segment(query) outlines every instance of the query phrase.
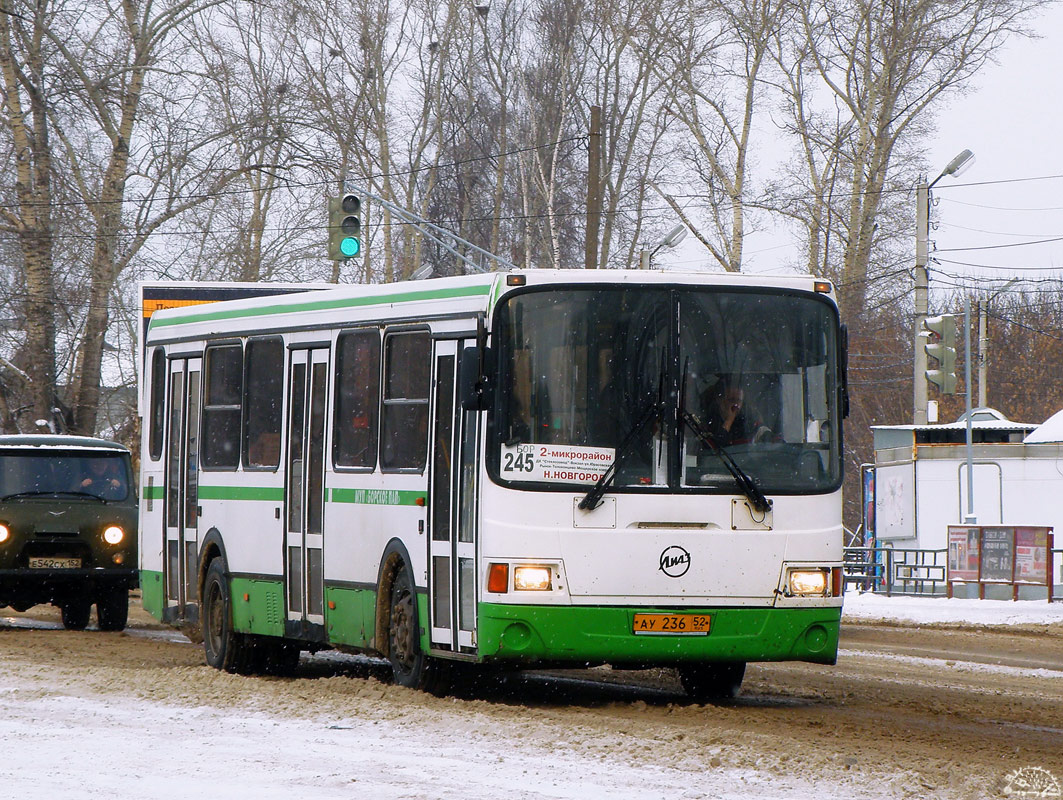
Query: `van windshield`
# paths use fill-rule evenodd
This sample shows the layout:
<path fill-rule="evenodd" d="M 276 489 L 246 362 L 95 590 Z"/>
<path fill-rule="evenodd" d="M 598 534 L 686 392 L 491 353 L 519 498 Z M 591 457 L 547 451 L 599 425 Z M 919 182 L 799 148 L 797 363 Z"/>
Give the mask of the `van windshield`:
<path fill-rule="evenodd" d="M 126 459 L 121 454 L 109 453 L 105 454 L 50 452 L 46 454 L 36 451 L 25 453 L 14 451 L 0 451 L 0 498 L 6 499 L 18 496 L 47 495 L 63 493 L 86 494 L 110 501 L 123 500 L 128 497 L 131 483 Z"/>

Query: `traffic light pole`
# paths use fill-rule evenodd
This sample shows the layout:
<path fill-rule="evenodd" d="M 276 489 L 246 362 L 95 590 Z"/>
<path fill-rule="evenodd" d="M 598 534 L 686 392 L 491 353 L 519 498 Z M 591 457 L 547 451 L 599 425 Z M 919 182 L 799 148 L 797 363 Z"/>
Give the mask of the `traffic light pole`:
<path fill-rule="evenodd" d="M 444 249 L 476 272 L 486 272 L 485 268 L 456 250 L 454 246 L 461 246 L 478 253 L 495 262 L 504 269 L 517 269 L 516 265 L 506 259 L 481 248 L 449 231 L 425 220 L 421 217 L 362 188 L 348 185 L 346 191 L 353 192 L 373 201 L 416 228 L 424 236 Z"/>
<path fill-rule="evenodd" d="M 925 341 L 924 323 L 928 313 L 928 276 L 927 272 L 929 228 L 929 189 L 926 176 L 922 175 L 917 188 L 916 240 L 916 260 L 914 274 L 914 318 L 913 331 L 914 353 L 913 386 L 913 421 L 915 425 L 927 425 L 928 388 L 925 374 L 927 369 L 927 357 L 924 345 Z"/>

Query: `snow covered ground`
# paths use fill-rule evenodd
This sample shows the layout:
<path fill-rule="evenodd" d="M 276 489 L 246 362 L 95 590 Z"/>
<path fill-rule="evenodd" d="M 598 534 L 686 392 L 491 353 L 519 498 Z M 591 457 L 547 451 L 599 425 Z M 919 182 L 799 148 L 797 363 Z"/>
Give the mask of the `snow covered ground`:
<path fill-rule="evenodd" d="M 202 701 L 202 694 L 174 695 L 172 688 L 153 696 L 147 681 L 135 692 L 121 686 L 155 665 L 134 665 L 113 677 L 88 663 L 80 669 L 60 660 L 32 669 L 10 660 L 0 637 L 0 798 L 28 796 L 66 800 L 136 797 L 140 800 L 217 797 L 269 800 L 352 798 L 393 800 L 478 797 L 484 800 L 633 800 L 640 797 L 679 800 L 766 798 L 777 800 L 930 797 L 900 766 L 895 775 L 865 773 L 811 753 L 809 767 L 780 770 L 762 755 L 735 742 L 708 747 L 664 741 L 653 728 L 605 729 L 579 724 L 544 707 L 439 699 L 369 680 L 334 679 L 322 688 L 278 685 L 291 700 L 281 705 Z M 894 598 L 854 593 L 846 595 L 845 619 L 992 625 L 1063 623 L 1063 603 Z M 175 678 L 213 687 L 236 687 L 245 694 L 275 688 L 275 680 L 224 675 L 197 664 L 178 668 Z M 10 636 L 20 635 L 14 620 L 0 617 Z M 239 681 L 262 681 L 254 691 Z M 334 698 L 318 708 L 315 697 Z M 970 796 L 944 791 L 935 797 Z M 621 703 L 621 715 L 632 710 Z"/>
<path fill-rule="evenodd" d="M 1063 602 L 1049 603 L 1045 601 L 1021 601 L 918 597 L 888 597 L 876 593 L 850 591 L 844 596 L 843 621 L 855 622 L 874 619 L 921 623 L 953 623 L 978 625 L 1052 624 L 1063 623 Z"/>

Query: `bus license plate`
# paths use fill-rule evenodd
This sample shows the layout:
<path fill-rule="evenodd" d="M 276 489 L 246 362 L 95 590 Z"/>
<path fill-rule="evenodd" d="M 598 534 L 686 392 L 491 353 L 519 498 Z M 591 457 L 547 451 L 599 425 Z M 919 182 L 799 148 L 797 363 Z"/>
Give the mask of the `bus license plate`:
<path fill-rule="evenodd" d="M 36 569 L 75 569 L 81 567 L 81 558 L 48 557 L 29 557 L 29 567 Z"/>
<path fill-rule="evenodd" d="M 633 634 L 666 635 L 709 635 L 711 624 L 711 616 L 705 614 L 635 613 L 633 620 Z"/>

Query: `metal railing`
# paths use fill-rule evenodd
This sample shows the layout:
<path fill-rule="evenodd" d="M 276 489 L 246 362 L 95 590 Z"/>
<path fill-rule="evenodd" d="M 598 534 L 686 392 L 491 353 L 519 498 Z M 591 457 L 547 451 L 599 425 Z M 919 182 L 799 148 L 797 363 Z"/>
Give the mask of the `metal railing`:
<path fill-rule="evenodd" d="M 845 547 L 844 552 L 843 581 L 846 588 L 853 587 L 867 591 L 884 592 L 887 596 L 896 595 L 924 596 L 929 595 L 945 595 L 947 591 L 947 550 L 906 549 L 887 547 Z"/>
<path fill-rule="evenodd" d="M 947 549 L 904 549 L 900 548 L 851 546 L 844 548 L 843 582 L 846 589 L 851 587 L 866 591 L 880 592 L 886 595 L 917 596 L 947 596 Z M 1050 602 L 1063 602 L 1063 548 L 1054 548 L 1048 552 L 1053 566 L 1053 579 L 1048 588 Z"/>

